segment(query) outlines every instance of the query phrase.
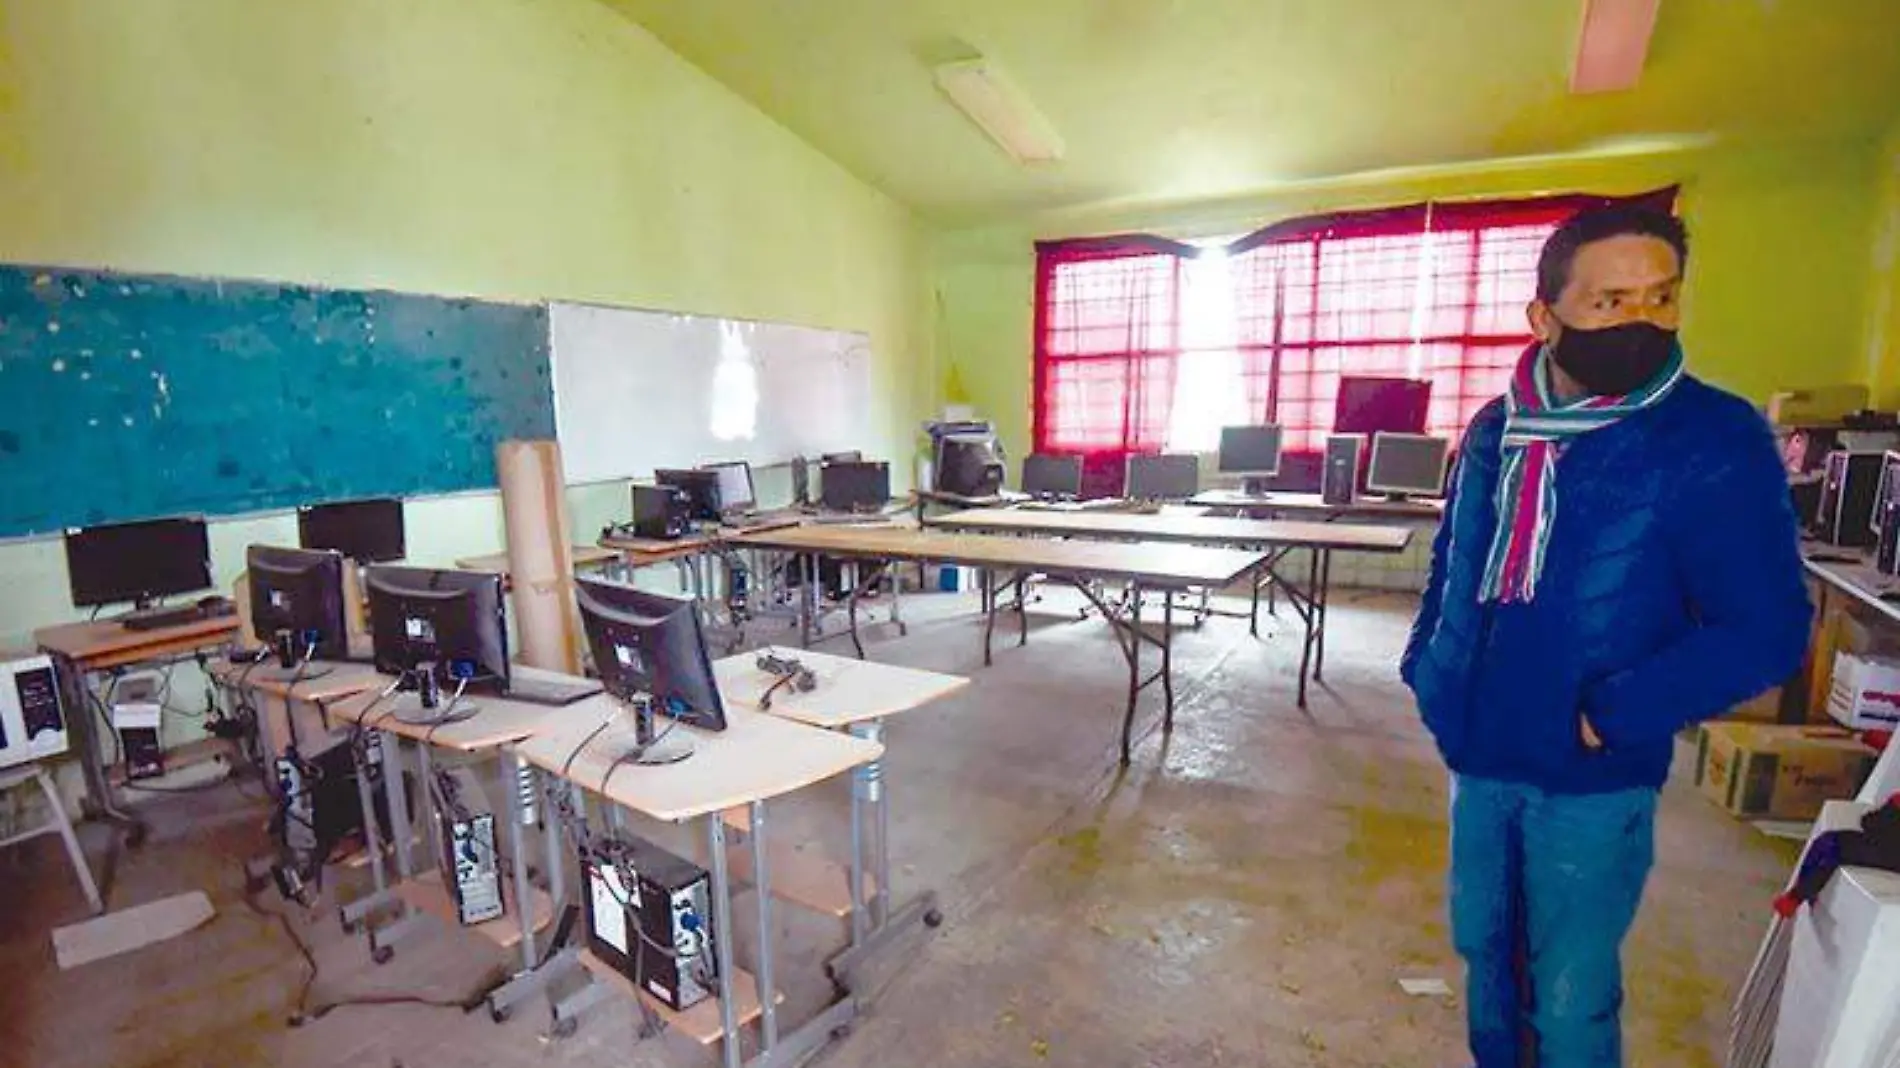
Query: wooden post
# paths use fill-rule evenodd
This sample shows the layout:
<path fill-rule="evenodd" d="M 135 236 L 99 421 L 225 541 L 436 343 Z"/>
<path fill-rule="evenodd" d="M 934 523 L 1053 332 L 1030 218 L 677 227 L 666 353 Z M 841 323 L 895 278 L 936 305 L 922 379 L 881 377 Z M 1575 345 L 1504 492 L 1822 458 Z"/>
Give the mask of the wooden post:
<path fill-rule="evenodd" d="M 518 663 L 577 676 L 582 673 L 581 632 L 575 598 L 572 551 L 566 512 L 559 445 L 553 440 L 509 440 L 497 445 L 496 457 L 507 541 L 508 568 L 512 581 L 511 611 L 518 639 Z"/>

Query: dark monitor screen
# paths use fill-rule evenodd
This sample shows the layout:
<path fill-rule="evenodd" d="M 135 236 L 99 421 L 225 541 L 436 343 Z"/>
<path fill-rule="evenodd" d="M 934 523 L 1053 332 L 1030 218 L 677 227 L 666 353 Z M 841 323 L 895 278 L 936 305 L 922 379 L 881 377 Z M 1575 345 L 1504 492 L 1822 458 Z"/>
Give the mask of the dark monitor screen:
<path fill-rule="evenodd" d="M 395 498 L 375 498 L 305 507 L 298 509 L 299 541 L 303 548 L 333 550 L 360 564 L 383 563 L 402 559 L 406 554 L 406 533 L 403 502 Z"/>
<path fill-rule="evenodd" d="M 90 607 L 131 602 L 146 602 L 166 596 L 204 590 L 212 587 L 207 526 L 202 518 L 182 517 L 66 530 L 64 544 L 73 606 Z"/>
<path fill-rule="evenodd" d="M 821 470 L 821 507 L 826 510 L 840 512 L 868 512 L 880 510 L 890 501 L 890 484 L 889 465 L 884 462 L 839 462 L 826 464 Z"/>
<path fill-rule="evenodd" d="M 628 586 L 589 579 L 578 579 L 577 598 L 595 667 L 608 694 L 624 701 L 642 693 L 652 697 L 654 710 L 696 727 L 718 731 L 726 728 L 725 711 L 717 687 L 694 602 L 647 592 Z"/>
<path fill-rule="evenodd" d="M 1021 492 L 1033 495 L 1074 498 L 1081 495 L 1083 466 L 1081 457 L 1032 454 L 1024 459 L 1022 467 Z"/>
<path fill-rule="evenodd" d="M 968 497 L 987 497 L 995 494 L 1001 489 L 1004 476 L 1004 466 L 992 434 L 956 434 L 943 437 L 939 443 L 935 480 L 938 491 Z"/>
<path fill-rule="evenodd" d="M 1430 381 L 1391 377 L 1346 377 L 1340 378 L 1333 432 L 1371 435 L 1379 432 L 1422 434 L 1426 428 L 1431 396 Z"/>
<path fill-rule="evenodd" d="M 710 470 L 662 469 L 655 471 L 655 480 L 659 485 L 678 487 L 687 493 L 691 502 L 690 519 L 715 523 L 720 518 L 721 512 L 719 493 L 720 477 L 718 473 Z"/>
<path fill-rule="evenodd" d="M 1130 457 L 1127 462 L 1127 474 L 1124 494 L 1127 498 L 1141 500 L 1189 499 L 1199 492 L 1199 459 L 1191 454 L 1162 454 Z"/>
<path fill-rule="evenodd" d="M 1900 503 L 1900 452 L 1886 451 L 1883 457 L 1870 519 L 1871 532 L 1877 539 L 1884 536 L 1884 528 L 1888 517 Z"/>
<path fill-rule="evenodd" d="M 848 450 L 836 452 L 823 453 L 820 458 L 821 464 L 852 463 L 862 462 L 863 458 L 861 450 Z"/>
<path fill-rule="evenodd" d="M 287 548 L 253 545 L 246 551 L 252 629 L 257 641 L 269 643 L 279 631 L 289 631 L 299 657 L 340 661 L 348 657 L 348 639 L 344 608 L 343 577 L 344 557 L 336 551 Z"/>
<path fill-rule="evenodd" d="M 1378 433 L 1373 436 L 1366 480 L 1368 492 L 1426 496 L 1442 496 L 1451 442 L 1445 438 L 1410 434 Z"/>
<path fill-rule="evenodd" d="M 1218 457 L 1219 471 L 1233 473 L 1248 473 L 1267 476 L 1277 475 L 1280 466 L 1282 433 L 1279 425 L 1258 425 L 1254 426 L 1230 426 L 1222 428 Z"/>
<path fill-rule="evenodd" d="M 504 691 L 510 678 L 502 576 L 497 573 L 380 566 L 368 569 L 366 579 L 375 668 L 388 675 L 414 673 L 422 664 L 431 663 L 445 685 L 466 681 L 469 690 Z"/>
<path fill-rule="evenodd" d="M 757 502 L 754 480 L 749 463 L 744 461 L 734 461 L 706 465 L 703 469 L 717 475 L 718 504 L 721 512 L 741 512 L 753 509 Z"/>

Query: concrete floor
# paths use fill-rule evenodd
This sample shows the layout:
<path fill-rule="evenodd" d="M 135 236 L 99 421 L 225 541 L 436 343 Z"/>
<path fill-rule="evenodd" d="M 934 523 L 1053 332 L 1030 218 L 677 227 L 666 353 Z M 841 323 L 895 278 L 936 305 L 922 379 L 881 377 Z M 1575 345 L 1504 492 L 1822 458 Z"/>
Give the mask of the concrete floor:
<path fill-rule="evenodd" d="M 907 599 L 910 636 L 883 631 L 873 658 L 974 676 L 964 694 L 893 721 L 889 736 L 897 890 L 938 889 L 949 920 L 936 937 L 897 956 L 870 1015 L 824 1061 L 839 1068 L 927 1065 L 1453 1065 L 1461 1063 L 1462 1013 L 1455 1001 L 1404 996 L 1399 977 L 1460 978 L 1443 919 L 1446 780 L 1394 674 L 1413 603 L 1407 596 L 1341 593 L 1335 608 L 1327 683 L 1304 713 L 1293 702 L 1297 630 L 1284 616 L 1258 641 L 1238 621 L 1219 619 L 1177 638 L 1177 729 L 1164 738 L 1148 714 L 1132 768 L 1118 773 L 1114 756 L 1125 673 L 1100 621 L 1075 622 L 1065 594 L 1049 593 L 1025 650 L 1000 646 L 994 668 L 980 668 L 980 625 L 963 596 Z M 636 1013 L 618 1001 L 593 1013 L 571 1040 L 549 1042 L 540 1010 L 496 1026 L 484 1014 L 411 1006 L 347 1007 L 294 1031 L 283 1025 L 307 970 L 275 917 L 281 902 L 244 905 L 237 859 L 258 848 L 261 806 L 229 786 L 149 804 L 156 831 L 144 849 L 118 852 L 100 827 L 84 831 L 98 867 L 110 867 L 114 908 L 197 887 L 211 894 L 220 916 L 187 937 L 67 973 L 57 971 L 46 931 L 85 912 L 52 838 L 0 852 L 0 1063 L 43 1066 L 338 1065 L 695 1065 L 713 1058 L 674 1035 L 635 1044 Z M 1659 815 L 1659 864 L 1628 953 L 1630 1063 L 1715 1066 L 1733 988 L 1746 968 L 1793 849 L 1761 838 L 1696 797 L 1679 772 Z M 487 943 L 444 929 L 408 943 L 380 969 L 333 922 L 334 892 L 323 910 L 288 914 L 322 967 L 311 1001 L 383 993 L 458 999 L 501 962 Z M 840 924 L 784 908 L 776 934 L 787 1024 L 809 1016 L 830 994 L 819 964 L 843 943 Z M 833 781 L 778 805 L 777 828 L 813 850 L 843 856 L 845 785 Z M 738 899 L 735 944 L 743 962 L 756 946 L 749 896 Z"/>

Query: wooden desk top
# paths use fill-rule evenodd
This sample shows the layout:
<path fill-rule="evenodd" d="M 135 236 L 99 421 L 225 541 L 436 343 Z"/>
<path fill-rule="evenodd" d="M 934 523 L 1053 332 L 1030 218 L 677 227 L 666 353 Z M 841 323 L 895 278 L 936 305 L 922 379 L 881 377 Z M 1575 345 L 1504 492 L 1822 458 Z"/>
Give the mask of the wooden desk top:
<path fill-rule="evenodd" d="M 473 557 L 457 559 L 454 564 L 459 569 L 509 574 L 509 556 L 505 551 Z M 600 546 L 577 545 L 572 548 L 574 568 L 578 569 L 610 563 L 618 559 L 618 553 L 611 549 Z"/>
<path fill-rule="evenodd" d="M 546 729 L 518 744 L 517 752 L 534 766 L 559 776 L 568 765 L 567 780 L 617 804 L 664 821 L 681 821 L 793 792 L 881 757 L 883 745 L 736 706 L 726 707 L 727 731 L 711 732 L 676 725 L 676 736 L 691 739 L 693 754 L 679 763 L 655 767 L 624 765 L 606 777 L 616 757 L 632 747 L 633 718 L 604 696 L 573 706 L 546 722 Z M 608 717 L 619 717 L 576 755 L 575 750 Z"/>
<path fill-rule="evenodd" d="M 1317 493 L 1272 492 L 1263 497 L 1250 495 L 1234 490 L 1216 490 L 1201 493 L 1191 499 L 1190 504 L 1220 508 L 1242 508 L 1265 511 L 1321 513 L 1330 515 L 1437 520 L 1444 515 L 1443 499 L 1410 499 L 1395 501 L 1362 496 L 1347 504 L 1328 503 Z"/>
<path fill-rule="evenodd" d="M 1900 600 L 1888 601 L 1881 599 L 1881 593 L 1900 593 L 1900 578 L 1885 575 L 1876 570 L 1866 556 L 1856 554 L 1852 562 L 1819 561 L 1803 558 L 1808 572 L 1892 621 L 1900 622 Z M 1811 550 L 1829 555 L 1848 555 L 1849 551 L 1828 548 Z"/>
<path fill-rule="evenodd" d="M 236 689 L 240 688 L 280 699 L 291 699 L 310 702 L 328 702 L 372 690 L 379 690 L 388 684 L 389 678 L 380 674 L 368 663 L 315 662 L 320 666 L 330 668 L 329 672 L 319 677 L 304 679 L 293 684 L 287 679 L 278 677 L 276 659 L 271 657 L 256 666 L 220 660 L 211 664 L 210 673 L 221 684 Z"/>
<path fill-rule="evenodd" d="M 38 629 L 33 635 L 36 645 L 43 650 L 72 659 L 83 670 L 101 670 L 218 647 L 236 639 L 240 625 L 239 616 L 234 615 L 193 621 L 174 626 L 144 631 L 129 630 L 116 621 L 75 622 Z"/>
<path fill-rule="evenodd" d="M 960 512 L 932 520 L 930 525 L 953 529 L 1060 536 L 1137 538 L 1142 540 L 1208 544 L 1296 546 L 1387 553 L 1403 551 L 1414 533 L 1409 527 L 1244 519 L 1174 514 L 1137 514 L 1091 511 L 1052 511 L 1001 509 L 982 509 Z"/>
<path fill-rule="evenodd" d="M 655 563 L 700 552 L 716 540 L 712 534 L 688 534 L 676 539 L 649 539 L 619 536 L 608 536 L 601 539 L 598 545 L 603 549 L 624 556 L 631 564 Z"/>
<path fill-rule="evenodd" d="M 1073 574 L 1183 586 L 1224 586 L 1262 564 L 1267 556 L 1259 552 L 1177 545 L 1060 541 L 939 532 L 897 527 L 816 526 L 742 536 L 734 543 L 781 551 L 810 552 L 888 560 L 944 562 L 968 566 Z"/>
<path fill-rule="evenodd" d="M 432 727 L 404 722 L 394 714 L 398 700 L 405 700 L 407 710 L 415 710 L 414 694 L 382 694 L 393 680 L 390 676 L 376 675 L 377 686 L 324 707 L 333 719 L 352 723 L 363 722 L 373 728 L 439 747 L 464 752 L 481 752 L 513 744 L 564 723 L 583 721 L 598 723 L 603 709 L 618 707 L 602 694 L 563 706 L 548 706 L 483 694 L 463 698 L 477 706 L 478 712 L 467 720 Z M 511 670 L 526 677 L 567 678 L 562 675 L 516 664 Z"/>
<path fill-rule="evenodd" d="M 728 709 L 737 706 L 757 711 L 759 699 L 775 680 L 755 666 L 759 654 L 769 651 L 783 658 L 796 659 L 811 670 L 818 681 L 815 690 L 801 693 L 787 684 L 774 692 L 768 714 L 815 726 L 833 729 L 914 709 L 968 686 L 969 678 L 855 659 L 805 649 L 771 648 L 726 657 L 712 664 L 719 689 Z"/>

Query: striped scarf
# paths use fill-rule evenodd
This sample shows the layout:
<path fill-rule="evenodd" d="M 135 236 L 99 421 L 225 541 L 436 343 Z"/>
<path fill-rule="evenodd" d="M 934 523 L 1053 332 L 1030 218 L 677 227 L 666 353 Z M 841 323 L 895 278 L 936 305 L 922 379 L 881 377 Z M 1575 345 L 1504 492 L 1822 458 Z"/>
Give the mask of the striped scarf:
<path fill-rule="evenodd" d="M 1650 383 L 1625 396 L 1590 396 L 1566 403 L 1558 402 L 1551 393 L 1549 356 L 1542 345 L 1533 344 L 1521 357 L 1507 393 L 1508 409 L 1502 440 L 1502 463 L 1496 498 L 1497 522 L 1479 595 L 1482 601 L 1529 603 L 1535 595 L 1557 509 L 1556 460 L 1563 446 L 1576 437 L 1613 424 L 1628 415 L 1660 403 L 1683 375 L 1683 354 L 1678 343 L 1669 361 Z"/>

